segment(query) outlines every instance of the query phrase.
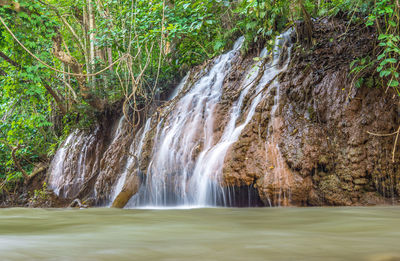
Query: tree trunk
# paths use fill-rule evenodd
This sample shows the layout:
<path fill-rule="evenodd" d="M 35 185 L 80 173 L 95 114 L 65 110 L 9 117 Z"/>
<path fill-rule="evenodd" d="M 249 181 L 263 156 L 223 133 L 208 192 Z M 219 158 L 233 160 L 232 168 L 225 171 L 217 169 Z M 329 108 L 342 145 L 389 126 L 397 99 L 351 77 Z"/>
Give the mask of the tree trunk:
<path fill-rule="evenodd" d="M 89 64 L 91 68 L 91 72 L 94 72 L 95 70 L 96 51 L 95 48 L 95 35 L 94 31 L 95 27 L 95 22 L 94 17 L 92 0 L 87 0 L 88 19 L 89 39 L 89 55 L 90 57 Z M 95 76 L 92 76 L 90 80 L 93 87 L 95 86 Z"/>
<path fill-rule="evenodd" d="M 102 4 L 101 1 L 97 0 L 96 1 L 97 11 L 103 19 L 110 19 L 111 18 L 107 7 L 105 10 Z M 108 64 L 110 67 L 110 71 L 112 74 L 113 70 L 112 63 L 113 63 L 112 52 L 112 48 L 110 47 L 106 47 L 105 50 L 104 61 L 106 64 L 106 59 L 108 59 Z M 111 29 L 113 29 L 112 27 Z"/>
<path fill-rule="evenodd" d="M 74 77 L 76 77 L 80 91 L 82 97 L 93 107 L 99 110 L 99 111 L 103 111 L 105 107 L 105 102 L 100 99 L 96 96 L 92 94 L 90 89 L 86 83 L 86 77 L 83 73 L 82 67 L 80 63 L 73 57 L 69 55 L 62 50 L 62 36 L 58 33 L 53 39 L 53 54 L 62 62 L 69 66 L 74 74 L 78 74 Z"/>
<path fill-rule="evenodd" d="M 302 33 L 304 34 L 303 36 L 306 41 L 307 48 L 312 46 L 313 39 L 312 41 L 313 29 L 313 25 L 310 14 L 307 11 L 304 5 L 304 0 L 299 0 L 299 4 L 302 12 L 303 13 L 304 23 L 304 29 Z"/>

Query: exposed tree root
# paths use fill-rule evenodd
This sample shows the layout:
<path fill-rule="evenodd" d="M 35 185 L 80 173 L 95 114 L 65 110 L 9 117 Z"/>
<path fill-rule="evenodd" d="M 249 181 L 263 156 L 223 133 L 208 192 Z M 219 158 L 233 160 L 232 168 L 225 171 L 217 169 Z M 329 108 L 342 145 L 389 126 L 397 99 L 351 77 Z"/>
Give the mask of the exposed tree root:
<path fill-rule="evenodd" d="M 88 206 L 84 204 L 82 204 L 80 200 L 78 198 L 74 199 L 70 204 L 69 207 L 72 208 L 77 208 L 75 207 L 84 208 L 88 208 Z"/>
<path fill-rule="evenodd" d="M 396 135 L 395 141 L 393 145 L 392 156 L 392 162 L 395 162 L 395 154 L 398 141 L 400 134 L 400 125 L 398 129 L 396 132 L 388 134 L 380 134 L 374 133 L 367 131 L 367 133 L 374 136 L 383 137 L 393 136 Z"/>

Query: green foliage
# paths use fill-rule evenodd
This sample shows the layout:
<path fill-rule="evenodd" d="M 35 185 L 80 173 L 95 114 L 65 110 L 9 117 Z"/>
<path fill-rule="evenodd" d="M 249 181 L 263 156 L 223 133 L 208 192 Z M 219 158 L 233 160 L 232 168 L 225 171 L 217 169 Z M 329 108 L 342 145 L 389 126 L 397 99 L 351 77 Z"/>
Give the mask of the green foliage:
<path fill-rule="evenodd" d="M 375 23 L 377 25 L 379 34 L 378 39 L 381 52 L 377 57 L 377 63 L 378 65 L 376 69 L 382 79 L 386 80 L 388 87 L 394 88 L 400 97 L 399 84 L 400 79 L 399 75 L 400 55 L 400 48 L 399 44 L 400 40 L 400 31 L 399 27 L 400 13 L 400 6 L 392 1 L 384 0 L 376 1 L 376 4 L 368 20 L 367 25 L 371 26 Z"/>
<path fill-rule="evenodd" d="M 394 88 L 394 89 L 400 97 L 399 85 L 400 47 L 399 48 L 400 36 L 399 22 L 400 18 L 400 8 L 395 1 L 383 0 L 378 0 L 370 7 L 371 11 L 368 16 L 366 23 L 367 26 L 375 26 L 378 32 L 378 41 L 379 53 L 373 58 L 369 57 L 361 59 L 360 61 L 356 60 L 351 64 L 351 73 L 355 73 L 355 78 L 360 77 L 356 83 L 356 87 L 363 83 L 362 72 L 369 68 L 373 68 L 378 74 L 382 84 L 388 88 Z M 365 62 L 367 58 L 369 62 Z"/>
<path fill-rule="evenodd" d="M 19 47 L 1 25 L 0 30 L 0 50 L 16 63 L 12 64 L 0 58 L 0 68 L 4 73 L 0 75 L 0 164 L 0 178 L 5 178 L 9 181 L 19 180 L 23 174 L 16 170 L 14 163 L 11 158 L 10 148 L 23 143 L 23 148 L 17 151 L 17 156 L 21 163 L 28 172 L 32 169 L 32 162 L 38 161 L 54 141 L 51 128 L 52 100 L 41 83 L 52 78 L 52 74 L 44 69 L 42 65 L 35 63 L 32 57 Z M 0 15 L 10 26 L 21 41 L 42 59 L 51 63 L 53 58 L 50 52 L 51 48 L 51 37 L 55 32 L 51 29 L 55 24 L 48 16 L 50 12 L 43 10 L 42 16 L 34 11 L 29 15 L 25 12 L 15 12 L 5 7 L 0 7 Z M 38 3 L 27 2 L 21 2 L 21 6 L 27 10 L 35 10 L 39 7 Z"/>
<path fill-rule="evenodd" d="M 47 185 L 45 182 L 42 186 L 42 188 L 37 190 L 34 190 L 33 193 L 29 193 L 30 198 L 29 200 L 31 204 L 42 203 L 43 203 L 47 200 L 49 196 L 48 197 Z"/>
<path fill-rule="evenodd" d="M 245 43 L 255 42 L 262 38 L 267 38 L 272 39 L 275 34 L 276 34 L 288 25 L 290 19 L 289 15 L 291 7 L 291 1 L 267 1 L 245 0 L 240 2 L 239 6 L 233 11 L 240 16 L 237 23 L 238 29 L 245 35 L 247 42 Z"/>

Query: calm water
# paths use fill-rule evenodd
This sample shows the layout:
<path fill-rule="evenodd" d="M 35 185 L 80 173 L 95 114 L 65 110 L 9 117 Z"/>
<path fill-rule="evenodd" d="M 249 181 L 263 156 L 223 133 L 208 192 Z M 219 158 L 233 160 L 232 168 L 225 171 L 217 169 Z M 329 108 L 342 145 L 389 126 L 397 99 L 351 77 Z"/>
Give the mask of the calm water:
<path fill-rule="evenodd" d="M 301 260 L 400 260 L 400 208 L 381 208 L 282 208 L 236 209 L 148 210 L 125 210 L 103 209 L 73 210 L 18 209 L 0 209 L 0 260 L 180 260 Z"/>

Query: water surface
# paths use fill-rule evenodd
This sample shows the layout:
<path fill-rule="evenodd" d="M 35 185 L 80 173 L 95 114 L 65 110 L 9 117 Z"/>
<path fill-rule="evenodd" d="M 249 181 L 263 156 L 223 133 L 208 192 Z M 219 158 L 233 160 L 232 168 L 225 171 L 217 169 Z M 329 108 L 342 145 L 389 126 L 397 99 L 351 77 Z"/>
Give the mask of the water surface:
<path fill-rule="evenodd" d="M 0 209 L 0 260 L 181 260 L 299 260 L 400 260 L 400 208 L 390 207 L 378 208 L 279 208 L 233 209 L 226 208 L 158 210 L 132 209 L 127 210 L 107 209 L 69 210 L 51 209 Z"/>

